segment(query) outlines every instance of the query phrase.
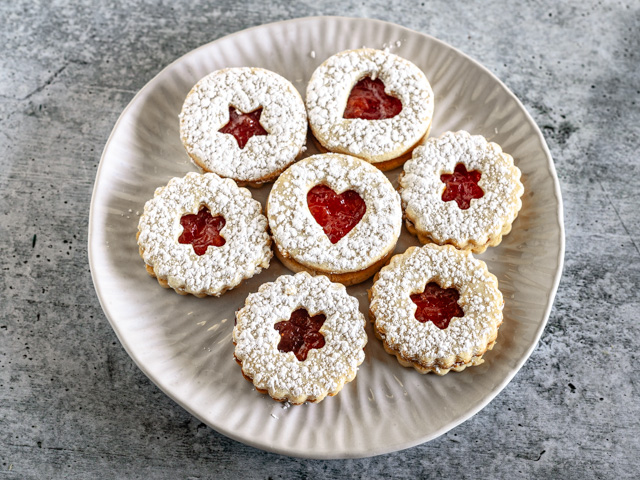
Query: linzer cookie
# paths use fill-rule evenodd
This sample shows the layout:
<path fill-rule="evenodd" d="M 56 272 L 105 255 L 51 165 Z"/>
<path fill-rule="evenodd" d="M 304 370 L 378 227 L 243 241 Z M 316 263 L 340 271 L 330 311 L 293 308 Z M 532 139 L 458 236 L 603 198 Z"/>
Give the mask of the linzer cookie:
<path fill-rule="evenodd" d="M 461 132 L 447 132 L 438 138 L 431 138 L 423 145 L 414 150 L 412 159 L 405 164 L 403 173 L 398 180 L 407 227 L 410 232 L 417 235 L 421 243 L 451 244 L 460 249 L 467 249 L 477 253 L 485 251 L 487 247 L 499 245 L 504 235 L 508 234 L 522 205 L 521 200 L 524 188 L 520 180 L 521 174 L 510 155 L 504 153 L 499 145 L 487 141 L 483 136 Z"/>
<path fill-rule="evenodd" d="M 373 166 L 357 158 L 339 154 L 322 154 L 309 157 L 293 165 L 280 176 L 272 188 L 267 205 L 267 215 L 274 240 L 276 254 L 286 267 L 295 272 L 307 271 L 313 274 L 322 274 L 347 286 L 362 282 L 373 275 L 385 262 L 392 253 L 401 231 L 402 216 L 399 196 L 385 175 Z"/>
<path fill-rule="evenodd" d="M 469 251 L 461 251 L 450 245 L 440 246 L 431 244 L 420 247 L 411 247 L 404 253 L 393 257 L 388 265 L 379 272 L 369 293 L 370 303 L 370 315 L 377 337 L 382 340 L 385 350 L 396 357 L 401 365 L 414 368 L 421 373 L 433 372 L 442 376 L 451 370 L 458 371 L 483 363 L 483 355 L 494 346 L 502 319 L 503 300 L 496 277 L 488 271 L 485 263 L 473 257 Z"/>
<path fill-rule="evenodd" d="M 268 394 L 276 400 L 300 404 L 304 402 L 319 402 L 329 395 L 334 396 L 342 389 L 344 384 L 353 380 L 365 355 L 363 350 L 367 342 L 364 317 L 359 310 L 358 301 L 347 294 L 344 285 L 332 283 L 324 276 L 313 277 L 304 271 L 293 276 L 280 276 L 275 282 L 263 284 L 257 292 L 248 296 L 244 307 L 237 312 L 233 336 L 236 360 L 241 366 L 244 377 L 253 383 L 259 392 Z"/>
<path fill-rule="evenodd" d="M 298 92 L 291 83 L 276 73 L 260 68 L 228 68 L 211 73 L 196 84 L 185 100 L 180 117 L 180 132 L 183 144 L 192 160 L 203 169 L 235 180 L 244 185 L 256 186 L 272 181 L 297 158 L 305 145 L 307 130 L 307 119 L 304 104 Z"/>
<path fill-rule="evenodd" d="M 389 170 L 402 164 L 408 157 L 413 148 L 427 135 L 430 128 L 434 107 L 434 96 L 428 80 L 422 71 L 411 62 L 388 52 L 365 48 L 341 52 L 329 58 L 316 69 L 307 87 L 306 102 L 310 126 L 315 138 L 325 150 L 357 156 L 383 170 Z"/>
<path fill-rule="evenodd" d="M 218 296 L 268 267 L 273 254 L 270 248 L 271 240 L 267 232 L 267 219 L 262 213 L 260 203 L 252 198 L 248 190 L 237 186 L 233 180 L 223 179 L 212 173 L 200 174 L 191 172 L 182 178 L 172 178 L 165 187 L 156 189 L 154 197 L 145 204 L 144 211 L 139 220 L 137 239 L 140 253 L 145 262 L 148 273 L 157 278 L 161 286 L 173 288 L 179 294 L 191 294 L 201 297 L 208 295 Z"/>

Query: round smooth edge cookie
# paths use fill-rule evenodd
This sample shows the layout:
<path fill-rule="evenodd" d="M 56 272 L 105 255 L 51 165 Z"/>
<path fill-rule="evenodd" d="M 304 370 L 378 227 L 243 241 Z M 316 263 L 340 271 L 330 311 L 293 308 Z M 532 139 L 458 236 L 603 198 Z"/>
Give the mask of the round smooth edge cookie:
<path fill-rule="evenodd" d="M 405 161 L 413 148 L 429 133 L 434 107 L 434 94 L 424 73 L 410 61 L 385 51 L 364 48 L 344 51 L 331 56 L 316 69 L 307 87 L 306 103 L 310 126 L 314 136 L 323 148 L 329 151 L 357 156 L 375 165 L 382 170 L 394 169 Z M 348 99 L 355 84 L 367 75 L 374 79 L 379 78 L 385 83 L 385 92 L 399 99 L 402 103 L 402 111 L 394 117 L 380 120 L 350 119 L 343 118 Z"/>
<path fill-rule="evenodd" d="M 287 267 L 295 272 L 304 270 L 314 274 L 328 275 L 331 279 L 347 286 L 359 283 L 372 276 L 386 261 L 393 252 L 401 231 L 402 214 L 399 196 L 385 175 L 373 166 L 355 157 L 331 153 L 311 156 L 293 165 L 280 176 L 272 188 L 267 205 L 267 215 L 275 246 L 276 255 Z M 326 185 L 339 195 L 348 190 L 355 190 L 365 202 L 366 211 L 357 225 L 336 243 L 332 243 L 320 225 L 311 214 L 307 201 L 307 193 L 316 185 Z"/>
<path fill-rule="evenodd" d="M 432 372 L 442 376 L 452 370 L 461 371 L 470 366 L 479 365 L 484 362 L 482 357 L 486 351 L 492 349 L 496 341 L 499 327 L 503 320 L 502 312 L 504 303 L 496 277 L 488 271 L 485 263 L 477 259 L 468 251 L 461 251 L 450 245 L 440 246 L 431 244 L 420 247 L 410 247 L 405 253 L 394 256 L 388 265 L 379 272 L 369 293 L 370 305 L 370 316 L 377 337 L 382 340 L 385 350 L 396 357 L 401 365 L 414 368 L 422 374 Z M 465 314 L 461 317 L 453 317 L 446 328 L 440 329 L 432 321 L 420 322 L 415 317 L 417 307 L 410 295 L 423 292 L 428 282 L 436 282 L 442 289 L 455 288 L 459 294 L 458 305 Z"/>
<path fill-rule="evenodd" d="M 268 267 L 272 256 L 271 239 L 267 231 L 267 218 L 263 215 L 261 204 L 252 198 L 248 190 L 237 186 L 233 180 L 223 179 L 212 173 L 201 174 L 192 172 L 183 177 L 171 179 L 166 186 L 156 189 L 154 197 L 145 204 L 144 211 L 139 220 L 137 239 L 140 254 L 145 262 L 148 273 L 157 278 L 161 285 L 172 288 L 178 293 L 199 296 L 218 296 Z M 222 215 L 226 222 L 219 234 L 226 240 L 223 246 L 209 246 L 203 255 L 197 255 L 192 245 L 177 242 L 183 231 L 180 221 L 184 215 L 197 214 L 203 206 L 209 209 L 212 216 Z"/>
<path fill-rule="evenodd" d="M 290 82 L 276 73 L 260 68 L 239 67 L 223 69 L 213 72 L 202 79 L 194 86 L 186 98 L 180 116 L 180 135 L 186 150 L 193 162 L 206 171 L 213 172 L 223 177 L 231 178 L 244 185 L 257 186 L 272 181 L 304 151 L 307 132 L 307 118 L 304 103 L 298 92 Z M 268 135 L 254 135 L 241 149 L 233 135 L 219 132 L 230 120 L 229 107 L 234 107 L 243 113 L 251 113 L 262 107 L 259 122 L 266 131 Z"/>
<path fill-rule="evenodd" d="M 358 301 L 347 294 L 343 285 L 330 282 L 326 276 L 313 276 L 303 272 L 292 276 L 288 275 L 281 276 L 274 282 L 263 284 L 257 292 L 249 295 L 244 306 L 236 313 L 236 324 L 233 331 L 236 361 L 241 365 L 243 376 L 254 384 L 259 392 L 268 394 L 276 400 L 299 404 L 309 401 L 315 403 L 322 401 L 328 395 L 336 395 L 346 383 L 352 381 L 365 357 L 364 348 L 367 342 L 364 316 L 359 310 Z M 303 361 L 298 360 L 293 351 L 282 352 L 278 348 L 281 336 L 275 325 L 290 319 L 292 312 L 300 308 L 306 309 L 311 316 L 322 313 L 327 317 L 319 331 L 326 341 L 323 347 L 309 350 L 307 358 Z"/>
<path fill-rule="evenodd" d="M 477 253 L 483 253 L 488 246 L 496 246 L 502 241 L 502 237 L 511 231 L 512 225 L 522 206 L 521 197 L 524 191 L 520 171 L 514 164 L 513 158 L 502 150 L 498 144 L 488 141 L 480 135 L 472 135 L 465 131 L 446 132 L 438 138 L 432 138 L 414 150 L 412 159 L 407 162 L 399 179 L 399 189 L 408 230 L 417 236 L 422 243 L 450 244 L 460 249 L 467 249 Z M 446 187 L 440 176 L 444 173 L 452 173 L 461 162 L 468 171 L 481 171 L 481 177 L 477 184 L 484 192 L 483 197 L 471 199 L 469 209 L 462 210 L 455 201 L 445 201 L 441 198 Z"/>

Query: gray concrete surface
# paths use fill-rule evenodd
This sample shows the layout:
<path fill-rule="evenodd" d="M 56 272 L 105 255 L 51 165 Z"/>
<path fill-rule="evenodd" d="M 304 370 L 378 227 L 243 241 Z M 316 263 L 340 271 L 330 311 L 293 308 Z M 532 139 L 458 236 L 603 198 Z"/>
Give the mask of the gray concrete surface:
<path fill-rule="evenodd" d="M 637 478 L 640 468 L 640 379 L 636 369 L 640 331 L 640 159 L 640 6 L 637 1 L 596 0 L 497 2 L 410 1 L 390 8 L 389 2 L 355 2 L 223 1 L 219 2 L 41 1 L 0 2 L 0 257 L 2 261 L 0 313 L 0 478 L 38 479 L 45 478 L 502 478 Z M 118 116 L 136 92 L 167 64 L 201 44 L 251 26 L 294 17 L 325 14 L 382 18 L 437 37 L 481 61 L 513 90 L 541 126 L 555 160 L 564 198 L 567 241 L 565 270 L 548 326 L 534 354 L 507 388 L 478 415 L 433 442 L 389 455 L 350 461 L 307 461 L 262 452 L 229 439 L 204 426 L 157 389 L 129 359 L 101 311 L 91 282 L 87 258 L 87 226 L 91 191 L 102 148 Z"/>

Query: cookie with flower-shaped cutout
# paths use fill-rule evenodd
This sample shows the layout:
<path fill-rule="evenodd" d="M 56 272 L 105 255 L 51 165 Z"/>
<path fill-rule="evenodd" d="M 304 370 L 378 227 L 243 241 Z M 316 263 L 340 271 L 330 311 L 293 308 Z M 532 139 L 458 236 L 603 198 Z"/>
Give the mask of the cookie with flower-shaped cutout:
<path fill-rule="evenodd" d="M 405 253 L 394 256 L 388 265 L 379 272 L 369 293 L 370 303 L 370 318 L 374 325 L 376 336 L 382 340 L 385 350 L 396 357 L 401 365 L 414 368 L 421 373 L 433 372 L 443 376 L 451 370 L 461 371 L 468 367 L 482 364 L 484 354 L 494 346 L 503 317 L 502 313 L 504 302 L 495 276 L 489 272 L 484 262 L 474 258 L 470 252 L 459 250 L 450 245 L 442 246 L 429 244 L 421 247 L 411 247 Z"/>
<path fill-rule="evenodd" d="M 450 244 L 460 249 L 467 249 L 477 253 L 485 251 L 487 247 L 499 245 L 503 236 L 511 232 L 512 224 L 522 206 L 521 197 L 524 191 L 520 171 L 514 164 L 513 158 L 502 150 L 500 146 L 479 135 L 472 135 L 464 131 L 444 133 L 440 138 L 431 138 L 423 145 L 414 150 L 412 159 L 406 163 L 399 179 L 399 188 L 408 230 L 417 236 L 422 243 Z"/>
<path fill-rule="evenodd" d="M 326 397 L 336 395 L 346 383 L 354 379 L 365 355 L 363 350 L 367 342 L 364 316 L 359 310 L 358 301 L 347 294 L 345 286 L 333 283 L 325 276 L 312 276 L 305 272 L 294 275 L 281 276 L 274 282 L 263 284 L 257 292 L 249 295 L 244 306 L 236 313 L 236 324 L 233 331 L 234 357 L 241 367 L 243 376 L 252 383 L 259 392 L 268 394 L 276 400 L 299 404 L 306 402 L 318 403 Z"/>
<path fill-rule="evenodd" d="M 192 294 L 199 297 L 208 296 L 218 296 L 268 267 L 272 256 L 271 239 L 267 231 L 267 218 L 263 215 L 261 204 L 252 198 L 248 190 L 237 186 L 232 179 L 223 179 L 212 173 L 201 174 L 192 172 L 183 177 L 171 179 L 166 186 L 156 189 L 154 198 L 145 203 L 144 211 L 139 220 L 137 238 L 140 254 L 150 275 L 156 277 L 162 286 L 173 289 L 180 294 Z"/>

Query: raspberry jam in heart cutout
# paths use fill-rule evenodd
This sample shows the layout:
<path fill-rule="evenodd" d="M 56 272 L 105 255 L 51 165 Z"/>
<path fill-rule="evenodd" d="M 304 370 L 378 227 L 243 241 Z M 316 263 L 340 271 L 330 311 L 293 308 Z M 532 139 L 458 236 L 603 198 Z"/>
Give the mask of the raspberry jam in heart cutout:
<path fill-rule="evenodd" d="M 350 119 L 381 120 L 394 117 L 400 113 L 402 109 L 402 104 L 400 100 L 385 93 L 385 86 L 380 78 L 373 80 L 369 77 L 365 77 L 356 83 L 353 88 L 348 99 L 343 118 Z"/>
<path fill-rule="evenodd" d="M 267 135 L 268 133 L 260 123 L 262 108 L 246 114 L 241 112 L 235 108 L 230 106 L 229 109 L 229 122 L 219 130 L 220 133 L 233 135 L 236 139 L 240 149 L 243 149 L 250 138 L 254 136 Z"/>
<path fill-rule="evenodd" d="M 302 361 L 306 360 L 309 350 L 322 348 L 325 344 L 324 336 L 319 331 L 326 319 L 325 314 L 319 314 L 311 317 L 305 308 L 301 308 L 294 311 L 288 321 L 282 321 L 275 324 L 273 328 L 280 333 L 281 339 L 278 345 L 278 350 L 282 352 L 293 352 L 298 360 Z"/>
<path fill-rule="evenodd" d="M 453 317 L 464 317 L 464 312 L 457 302 L 460 296 L 458 291 L 454 288 L 443 289 L 436 282 L 429 282 L 422 293 L 414 294 L 410 296 L 411 300 L 417 305 L 415 315 L 415 319 L 422 323 L 429 321 L 433 322 L 438 329 L 446 329 L 450 321 Z"/>
<path fill-rule="evenodd" d="M 307 201 L 310 212 L 316 221 L 323 229 L 332 244 L 336 243 L 348 233 L 357 225 L 364 215 L 366 211 L 366 204 L 360 195 L 355 190 L 350 190 L 338 195 L 330 188 L 325 185 L 316 185 L 307 193 Z"/>
<path fill-rule="evenodd" d="M 220 234 L 221 229 L 225 226 L 226 222 L 223 216 L 219 216 L 213 217 L 207 207 L 203 207 L 197 214 L 188 214 L 181 217 L 180 222 L 184 230 L 177 242 L 183 244 L 192 244 L 195 252 L 199 256 L 204 255 L 208 247 L 211 245 L 219 247 L 224 245 L 226 241 Z"/>
<path fill-rule="evenodd" d="M 458 163 L 455 168 L 453 174 L 442 174 L 440 178 L 442 182 L 447 185 L 442 195 L 442 200 L 446 202 L 455 200 L 459 208 L 463 210 L 470 208 L 471 199 L 478 199 L 483 197 L 484 193 L 482 189 L 478 184 L 481 177 L 481 172 L 476 170 L 468 171 L 463 163 Z"/>

